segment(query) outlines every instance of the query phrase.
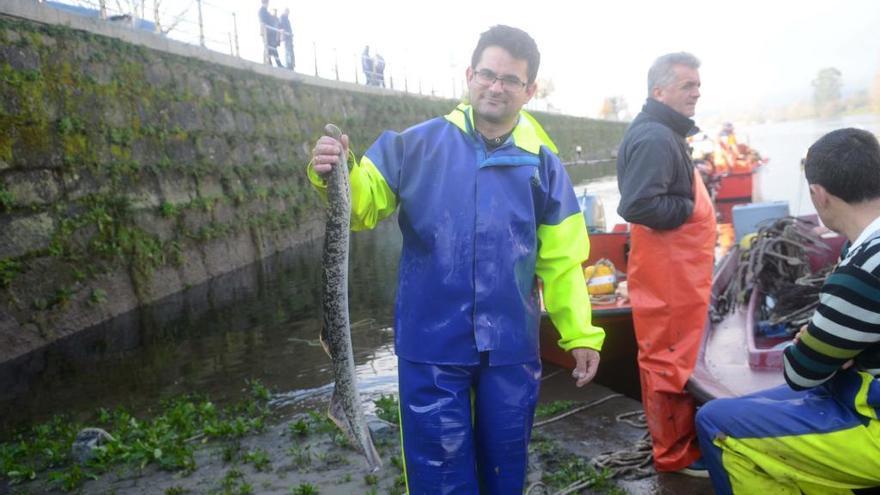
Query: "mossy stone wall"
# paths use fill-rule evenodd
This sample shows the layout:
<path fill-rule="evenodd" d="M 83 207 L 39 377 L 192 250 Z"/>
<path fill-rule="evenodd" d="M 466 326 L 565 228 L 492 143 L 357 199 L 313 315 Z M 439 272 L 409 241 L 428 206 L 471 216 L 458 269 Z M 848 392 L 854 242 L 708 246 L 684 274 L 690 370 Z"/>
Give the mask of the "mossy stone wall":
<path fill-rule="evenodd" d="M 306 78 L 277 77 L 160 51 L 117 39 L 63 27 L 0 16 L 0 363 L 58 338 L 323 234 L 323 208 L 303 173 L 309 150 L 326 120 L 336 122 L 349 134 L 358 153 L 385 129 L 402 129 L 428 118 L 447 113 L 455 102 L 335 83 L 322 85 Z M 572 159 L 576 144 L 585 150 L 584 158 L 608 156 L 623 134 L 623 124 L 536 113 L 558 145 L 563 159 Z"/>

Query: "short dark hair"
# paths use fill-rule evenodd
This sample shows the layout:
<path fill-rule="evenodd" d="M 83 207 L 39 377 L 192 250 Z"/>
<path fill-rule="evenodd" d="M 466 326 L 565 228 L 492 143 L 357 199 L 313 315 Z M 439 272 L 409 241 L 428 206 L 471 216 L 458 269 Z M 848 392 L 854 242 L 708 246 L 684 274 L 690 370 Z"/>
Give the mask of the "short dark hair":
<path fill-rule="evenodd" d="M 821 185 L 830 193 L 848 203 L 855 203 L 880 198 L 880 146 L 876 137 L 870 132 L 854 128 L 845 128 L 833 131 L 820 138 L 809 148 L 804 164 L 804 171 L 808 183 Z"/>
<path fill-rule="evenodd" d="M 512 55 L 515 59 L 526 60 L 528 65 L 528 81 L 529 85 L 535 81 L 540 63 L 540 54 L 535 41 L 529 34 L 520 29 L 504 25 L 497 25 L 482 33 L 472 56 L 471 68 L 475 69 L 482 56 L 484 50 L 490 46 L 497 46 L 504 49 Z"/>

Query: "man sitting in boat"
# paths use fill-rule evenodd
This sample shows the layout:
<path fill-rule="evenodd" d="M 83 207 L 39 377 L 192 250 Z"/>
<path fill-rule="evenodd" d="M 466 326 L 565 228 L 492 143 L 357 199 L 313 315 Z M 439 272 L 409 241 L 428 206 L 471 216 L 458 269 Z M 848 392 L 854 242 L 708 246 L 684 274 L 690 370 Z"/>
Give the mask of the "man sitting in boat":
<path fill-rule="evenodd" d="M 880 144 L 870 132 L 851 128 L 834 131 L 822 137 L 809 149 L 804 168 L 814 206 L 825 226 L 846 236 L 852 244 L 844 258 L 822 286 L 818 307 L 811 321 L 783 353 L 786 384 L 739 398 L 719 399 L 707 403 L 697 414 L 698 437 L 716 494 L 793 493 L 850 493 L 849 489 L 880 485 L 880 286 Z"/>
<path fill-rule="evenodd" d="M 648 72 L 649 96 L 641 111 L 627 130 L 618 153 L 617 170 L 621 196 L 618 213 L 631 224 L 631 251 L 628 266 L 628 286 L 637 341 L 642 399 L 653 444 L 654 465 L 657 470 L 706 477 L 706 472 L 699 462 L 700 455 L 694 426 L 695 400 L 684 389 L 695 365 L 708 311 L 716 236 L 715 213 L 708 193 L 694 167 L 686 140 L 696 129 L 692 119 L 700 94 L 699 59 L 683 51 L 659 57 Z"/>

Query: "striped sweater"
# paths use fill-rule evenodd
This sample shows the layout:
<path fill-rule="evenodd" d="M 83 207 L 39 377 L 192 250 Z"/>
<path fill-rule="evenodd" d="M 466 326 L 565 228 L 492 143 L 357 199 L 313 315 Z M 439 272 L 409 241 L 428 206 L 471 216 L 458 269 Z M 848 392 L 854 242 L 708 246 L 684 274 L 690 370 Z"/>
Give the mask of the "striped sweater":
<path fill-rule="evenodd" d="M 826 281 L 821 290 L 819 305 L 810 323 L 797 344 L 788 347 L 784 352 L 784 373 L 786 381 L 793 390 L 802 390 L 818 386 L 832 377 L 844 363 L 853 358 L 855 368 L 880 378 L 880 236 L 874 235 L 850 252 Z"/>

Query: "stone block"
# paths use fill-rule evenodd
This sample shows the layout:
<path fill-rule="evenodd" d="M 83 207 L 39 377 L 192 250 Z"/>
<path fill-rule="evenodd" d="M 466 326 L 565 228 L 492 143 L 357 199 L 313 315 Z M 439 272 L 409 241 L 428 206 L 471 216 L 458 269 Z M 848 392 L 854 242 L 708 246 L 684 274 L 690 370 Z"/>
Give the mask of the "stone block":
<path fill-rule="evenodd" d="M 183 232 L 187 235 L 196 234 L 204 227 L 210 224 L 212 218 L 211 213 L 198 208 L 189 208 L 182 212 L 182 224 Z"/>
<path fill-rule="evenodd" d="M 178 269 L 172 265 L 166 264 L 152 270 L 147 276 L 138 278 L 138 292 L 143 303 L 147 303 L 159 300 L 181 290 L 183 286 Z"/>
<path fill-rule="evenodd" d="M 166 143 L 166 151 L 170 159 L 174 162 L 181 164 L 192 164 L 196 159 L 196 151 L 194 145 L 189 140 L 173 138 Z"/>
<path fill-rule="evenodd" d="M 158 186 L 163 200 L 172 204 L 177 205 L 187 204 L 196 198 L 196 185 L 190 175 L 177 172 L 163 174 L 158 177 Z"/>
<path fill-rule="evenodd" d="M 40 70 L 40 58 L 37 50 L 29 46 L 21 46 L 9 44 L 0 46 L 0 65 L 5 63 L 10 65 L 12 69 L 23 71 L 27 70 L 32 71 Z"/>
<path fill-rule="evenodd" d="M 199 98 L 207 98 L 211 96 L 211 92 L 212 86 L 210 81 L 201 74 L 195 74 L 189 71 L 184 78 L 185 87 L 190 94 Z"/>
<path fill-rule="evenodd" d="M 178 102 L 171 107 L 171 121 L 172 127 L 176 125 L 186 131 L 194 131 L 204 129 L 204 127 L 199 109 L 193 102 Z"/>
<path fill-rule="evenodd" d="M 30 252 L 46 248 L 50 241 L 54 232 L 54 222 L 51 216 L 45 212 L 23 216 L 3 215 L 0 219 L 0 259 L 10 257 L 18 257 Z"/>
<path fill-rule="evenodd" d="M 197 179 L 197 185 L 198 195 L 203 198 L 216 198 L 224 196 L 223 186 L 219 177 L 213 176 L 202 176 Z"/>
<path fill-rule="evenodd" d="M 227 108 L 220 108 L 214 113 L 213 124 L 216 131 L 226 134 L 236 132 L 236 121 L 233 113 Z"/>
<path fill-rule="evenodd" d="M 96 177 L 92 171 L 84 168 L 76 170 L 66 171 L 62 174 L 62 184 L 67 200 L 74 201 L 91 194 L 104 194 L 109 193 L 112 187 L 109 181 Z"/>
<path fill-rule="evenodd" d="M 235 224 L 237 216 L 236 213 L 236 208 L 229 203 L 224 201 L 216 204 L 212 213 L 214 222 L 225 225 Z"/>
<path fill-rule="evenodd" d="M 174 239 L 178 236 L 176 218 L 167 218 L 162 216 L 154 211 L 143 210 L 134 213 L 134 222 L 137 227 L 147 233 L 155 236 L 163 242 L 167 242 Z"/>
<path fill-rule="evenodd" d="M 196 148 L 201 159 L 206 160 L 219 165 L 228 163 L 229 157 L 229 147 L 225 137 L 213 135 L 208 135 L 197 138 L 196 143 Z"/>
<path fill-rule="evenodd" d="M 246 112 L 242 111 L 238 111 L 235 115 L 236 125 L 238 132 L 246 135 L 250 135 L 254 133 L 255 127 L 255 123 L 254 119 L 252 115 Z"/>
<path fill-rule="evenodd" d="M 19 206 L 30 206 L 52 204 L 60 197 L 61 188 L 55 174 L 48 170 L 36 170 L 32 171 L 12 172 L 5 176 L 6 189 L 12 196 L 15 204 Z"/>
<path fill-rule="evenodd" d="M 202 252 L 197 246 L 191 245 L 183 251 L 183 261 L 180 267 L 178 267 L 181 281 L 185 287 L 190 286 L 196 286 L 207 280 L 209 276 L 204 263 L 204 258 Z M 201 299 L 197 297 L 197 301 Z"/>
<path fill-rule="evenodd" d="M 161 144 L 155 139 L 151 137 L 138 137 L 133 140 L 131 146 L 131 156 L 132 160 L 143 165 L 155 165 L 161 160 Z"/>
<path fill-rule="evenodd" d="M 170 83 L 171 79 L 171 73 L 162 59 L 154 59 L 145 67 L 144 74 L 146 81 L 152 86 L 164 87 Z"/>
<path fill-rule="evenodd" d="M 63 150 L 55 141 L 48 124 L 14 126 L 11 130 L 12 144 L 12 163 L 14 167 L 23 168 L 56 168 L 62 165 Z"/>

